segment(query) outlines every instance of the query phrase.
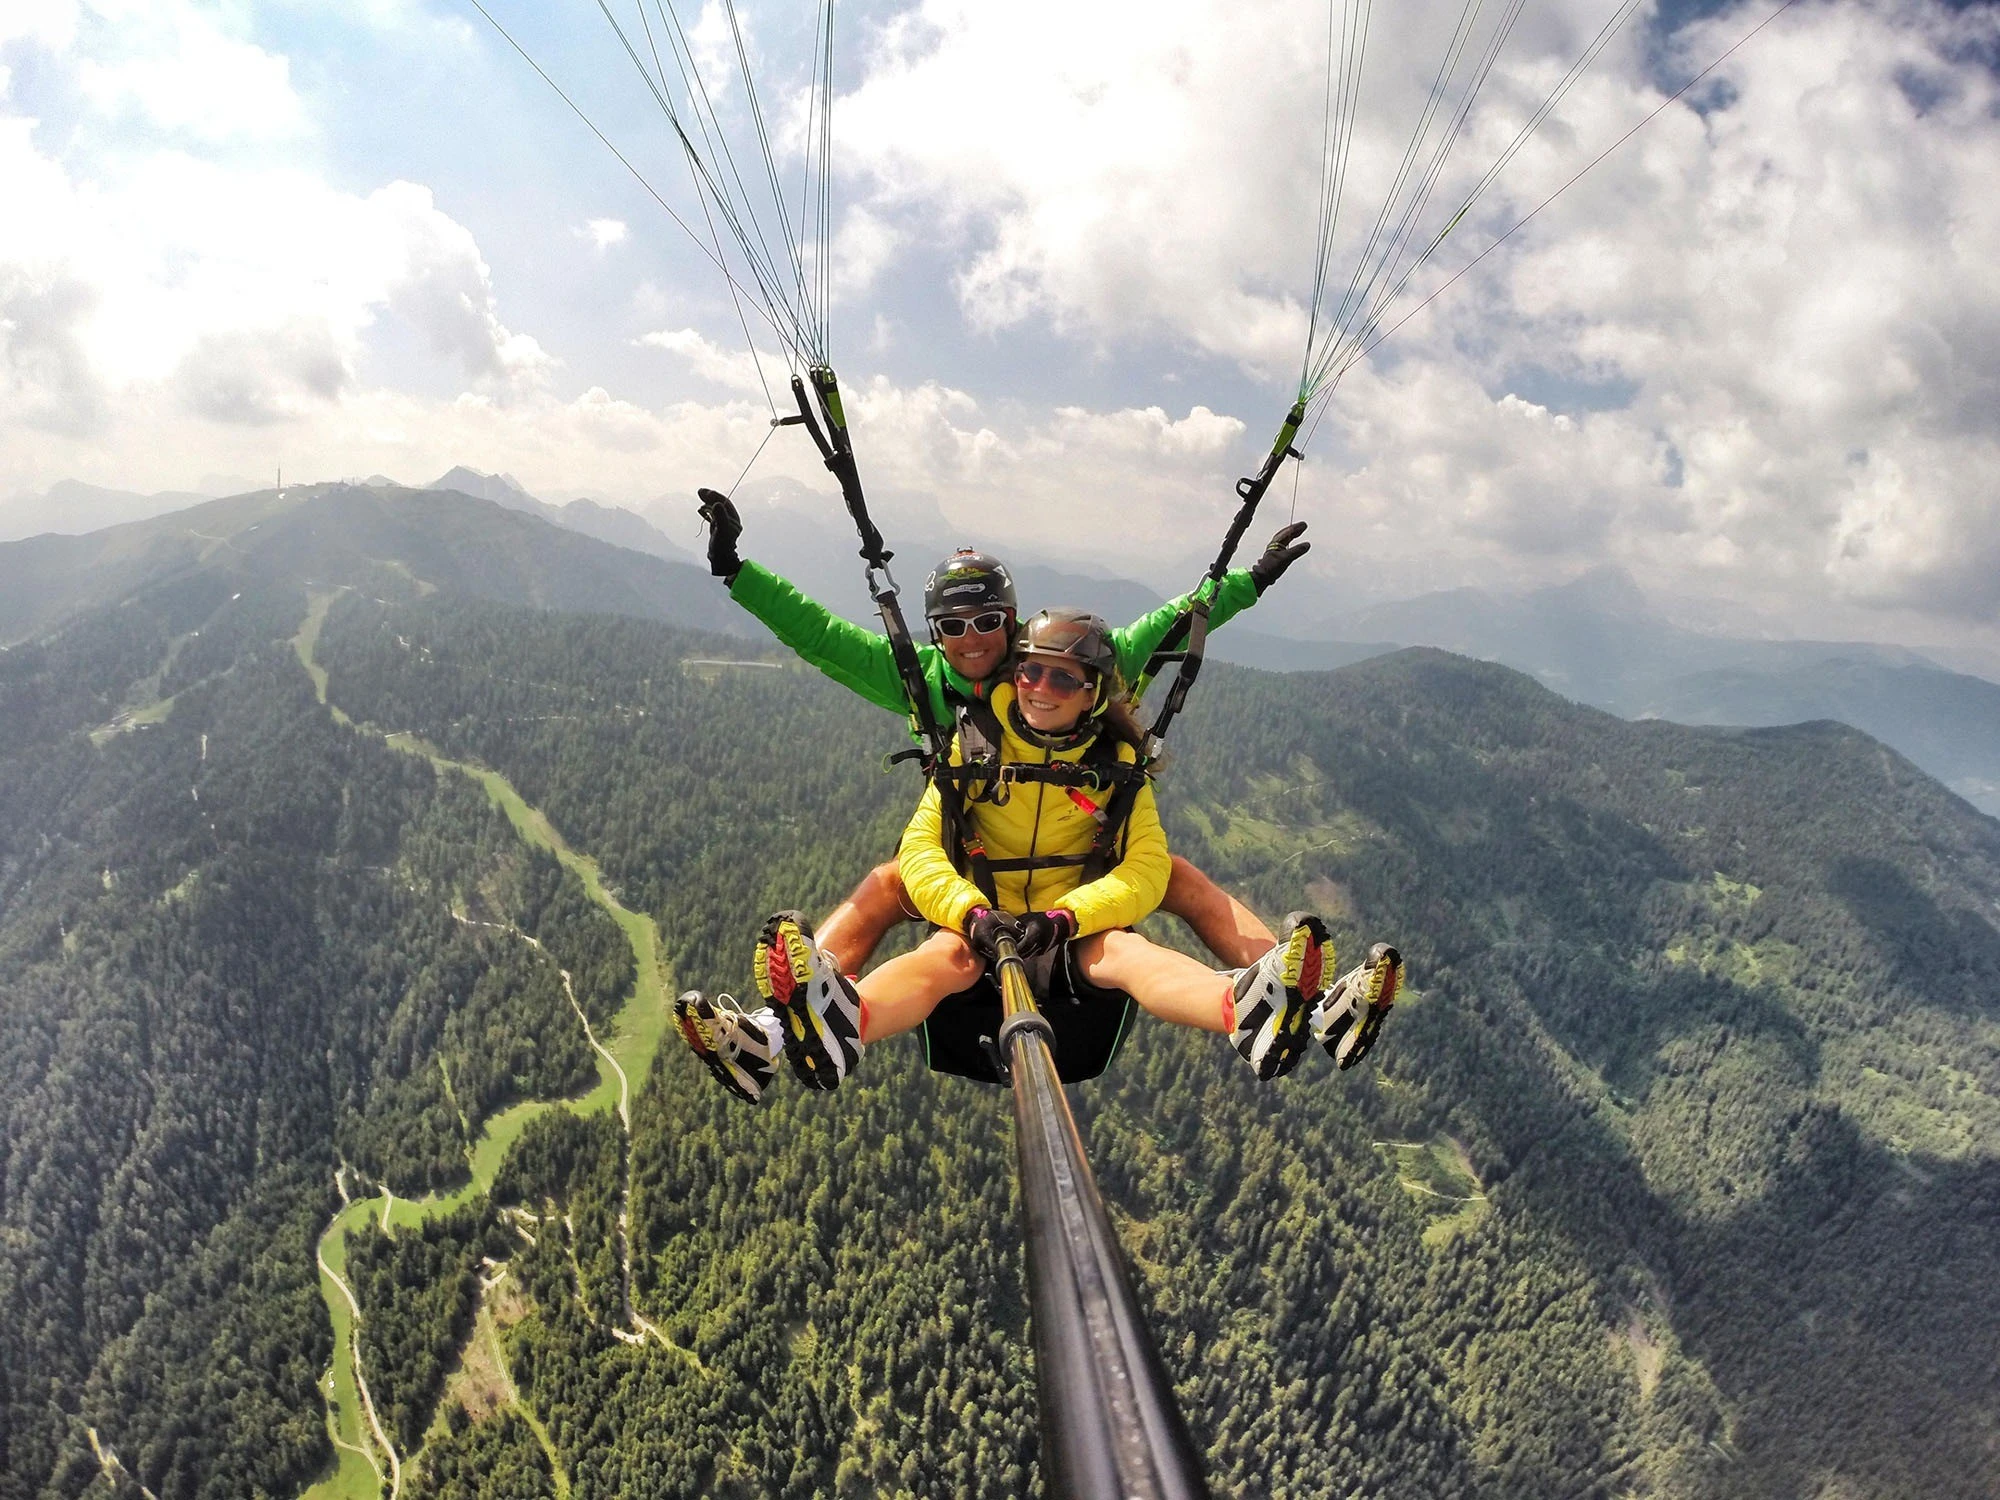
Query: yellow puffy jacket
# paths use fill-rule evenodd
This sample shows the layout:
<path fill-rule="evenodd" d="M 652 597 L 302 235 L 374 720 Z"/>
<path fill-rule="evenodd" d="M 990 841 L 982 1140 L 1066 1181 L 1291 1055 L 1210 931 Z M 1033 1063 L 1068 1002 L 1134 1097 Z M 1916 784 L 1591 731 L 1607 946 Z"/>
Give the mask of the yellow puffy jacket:
<path fill-rule="evenodd" d="M 1165 893 L 1170 871 L 1169 851 L 1150 784 L 1139 789 L 1124 834 L 1123 859 L 1102 877 L 1084 883 L 1078 865 L 1059 865 L 1028 871 L 996 872 L 994 879 L 1001 908 L 1015 914 L 1061 907 L 1074 913 L 1080 935 L 1131 925 L 1155 910 Z M 971 819 L 990 859 L 1005 860 L 1041 855 L 1088 854 L 1099 826 L 1090 813 L 1072 800 L 1065 788 L 1045 783 L 1015 783 L 1006 803 L 971 802 Z M 979 888 L 955 869 L 943 841 L 942 813 L 935 785 L 927 788 L 901 839 L 899 865 L 905 889 L 920 913 L 941 927 L 960 931 L 970 911 L 989 902 Z M 993 690 L 992 705 L 1002 727 L 1002 760 L 1035 764 L 1080 760 L 1088 746 L 1051 752 L 1020 737 L 1013 723 L 1014 686 L 1005 682 Z M 1130 745 L 1119 745 L 1121 762 L 1137 759 Z M 954 745 L 953 764 L 961 763 L 962 747 Z"/>

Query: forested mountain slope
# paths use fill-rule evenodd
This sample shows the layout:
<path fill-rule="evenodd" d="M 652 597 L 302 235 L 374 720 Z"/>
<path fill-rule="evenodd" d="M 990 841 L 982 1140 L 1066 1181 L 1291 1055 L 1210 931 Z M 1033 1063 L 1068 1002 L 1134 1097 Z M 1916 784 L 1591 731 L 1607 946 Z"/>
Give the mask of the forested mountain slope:
<path fill-rule="evenodd" d="M 1284 678 L 1211 666 L 1182 721 L 1161 802 L 1176 844 L 1273 913 L 1304 903 L 1327 911 L 1349 959 L 1373 936 L 1401 942 L 1415 983 L 1368 1067 L 1342 1076 L 1317 1054 L 1291 1080 L 1261 1088 L 1219 1040 L 1148 1027 L 1076 1105 L 1218 1495 L 1968 1497 L 2000 1490 L 1992 1339 L 2000 1321 L 2000 830 L 1870 739 L 1830 725 L 1741 733 L 1628 723 L 1570 705 L 1508 670 L 1412 651 L 1330 674 Z M 343 1188 L 405 1197 L 463 1178 L 463 1149 L 506 1100 L 575 1090 L 590 1060 L 534 934 L 575 973 L 607 952 L 605 921 L 462 780 L 385 746 L 377 731 L 414 731 L 440 755 L 494 767 L 658 927 L 679 982 L 741 989 L 758 919 L 781 905 L 820 909 L 893 841 L 916 787 L 880 767 L 898 726 L 796 668 L 701 664 L 744 649 L 641 620 L 530 613 L 446 596 L 384 605 L 352 590 L 331 601 L 314 655 L 349 729 L 320 705 L 292 647 L 305 594 L 147 597 L 0 659 L 0 1496 L 295 1493 L 334 1463 L 316 1383 L 333 1347 L 312 1250 Z M 880 1046 L 836 1095 L 779 1085 L 762 1111 L 736 1105 L 672 1044 L 618 1116 L 544 1115 L 513 1146 L 488 1201 L 347 1243 L 369 1377 L 409 1495 L 1019 1495 L 1034 1476 L 1033 1403 L 1004 1095 L 924 1073 L 911 1041 Z M 103 733 L 112 709 L 174 692 L 164 721 Z M 599 1024 L 633 971 L 600 967 Z M 86 1425 L 118 1451 L 123 1473 L 94 1458 Z"/>
<path fill-rule="evenodd" d="M 122 602 L 149 589 L 206 579 L 226 593 L 247 583 L 327 588 L 344 585 L 387 599 L 415 598 L 436 591 L 544 608 L 611 611 L 705 628 L 754 629 L 719 593 L 703 568 L 644 555 L 497 504 L 454 492 L 328 484 L 244 494 L 81 536 L 45 535 L 0 545 L 0 645 L 46 630 L 79 609 Z"/>
<path fill-rule="evenodd" d="M 1400 1016 L 1376 1086 L 1319 1069 L 1262 1092 L 1203 1040 L 1145 1032 L 1111 1084 L 1083 1095 L 1107 1181 L 1137 1222 L 1140 1260 L 1179 1273 L 1157 1283 L 1165 1345 L 1196 1361 L 1179 1369 L 1222 1474 L 1255 1491 L 1267 1462 L 1309 1494 L 1366 1478 L 1364 1493 L 1573 1493 L 1596 1482 L 1690 1494 L 1792 1494 L 1837 1475 L 1858 1494 L 1983 1493 L 1993 1487 L 1993 1373 L 1964 1329 L 1993 1330 L 2000 831 L 1879 745 L 1834 725 L 1742 733 L 1631 724 L 1572 706 L 1503 669 L 1417 651 L 1316 679 L 1221 672 L 1197 696 L 1163 800 L 1178 843 L 1278 912 L 1304 892 L 1334 915 L 1351 951 L 1362 933 L 1403 941 L 1424 994 Z M 835 866 L 801 856 L 839 828 L 892 829 L 905 800 L 811 718 L 817 685 L 743 675 L 741 728 L 712 723 L 685 744 L 650 695 L 664 691 L 643 627 L 571 621 L 513 649 L 520 694 L 463 669 L 507 638 L 507 620 L 459 611 L 376 622 L 353 610 L 328 642 L 336 696 L 385 723 L 407 724 L 507 771 L 663 920 L 685 980 L 741 984 L 756 916 L 778 904 L 822 904 L 869 851 L 866 837 Z M 662 1307 L 709 1304 L 735 1268 L 782 1303 L 731 1317 L 797 1318 L 817 1277 L 773 1275 L 773 1259 L 869 1278 L 861 1309 L 899 1295 L 855 1235 L 884 1257 L 978 1181 L 935 1159 L 896 1166 L 826 1138 L 876 1142 L 916 1091 L 919 1140 L 968 1108 L 987 1130 L 998 1105 L 909 1075 L 908 1049 L 882 1049 L 887 1120 L 857 1127 L 848 1098 L 783 1100 L 808 1126 L 728 1109 L 699 1089 L 656 1088 L 658 1165 L 640 1132 L 640 1179 L 666 1185 L 641 1211 L 663 1260 Z M 1389 1189 L 1405 1156 L 1369 1141 L 1460 1141 L 1493 1211 Z M 842 1206 L 802 1246 L 791 1239 L 816 1190 Z M 806 1365 L 831 1381 L 856 1352 L 845 1340 Z M 1475 1197 L 1436 1157 L 1414 1180 Z M 725 795 L 690 796 L 697 767 L 719 773 Z M 853 1452 L 829 1438 L 817 1483 Z M 1438 1470 L 1419 1483 L 1408 1426 Z M 1423 1242 L 1426 1206 L 1458 1216 Z"/>
<path fill-rule="evenodd" d="M 571 1092 L 595 1076 L 556 964 L 577 972 L 580 1002 L 602 1018 L 630 984 L 630 958 L 606 966 L 607 926 L 551 861 L 533 857 L 475 788 L 337 725 L 320 705 L 289 641 L 308 601 L 280 590 L 215 602 L 171 592 L 80 620 L 54 639 L 0 655 L 0 1495 L 81 1494 L 103 1477 L 89 1440 L 92 1425 L 157 1495 L 291 1494 L 331 1457 L 318 1382 L 330 1349 L 312 1247 L 335 1202 L 337 1161 L 356 1185 L 389 1180 L 405 1193 L 465 1176 L 464 1136 L 510 1098 Z M 174 691 L 171 712 L 118 731 L 102 724 L 103 705 Z"/>

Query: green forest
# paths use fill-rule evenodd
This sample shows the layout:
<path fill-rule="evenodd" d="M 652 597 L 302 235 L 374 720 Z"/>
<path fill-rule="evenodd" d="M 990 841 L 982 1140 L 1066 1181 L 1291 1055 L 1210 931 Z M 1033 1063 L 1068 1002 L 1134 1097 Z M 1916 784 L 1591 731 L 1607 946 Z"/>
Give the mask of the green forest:
<path fill-rule="evenodd" d="M 423 1496 L 1019 1496 L 1037 1484 L 1034 1392 L 1006 1095 L 925 1072 L 914 1040 L 886 1043 L 833 1095 L 779 1083 L 759 1110 L 725 1097 L 671 1037 L 618 1108 L 548 1108 L 512 1132 L 522 1101 L 596 1098 L 603 1042 L 648 980 L 743 994 L 760 919 L 783 906 L 819 912 L 891 848 L 918 790 L 895 721 L 765 650 L 645 620 L 340 593 L 311 639 L 305 588 L 195 574 L 0 653 L 0 1498 L 295 1496 L 361 1472 L 327 1415 L 338 1342 L 316 1256 L 344 1205 L 382 1202 L 339 1246 L 360 1322 L 351 1343 L 395 1467 L 347 1493 Z M 1506 669 L 1415 650 L 1322 675 L 1208 667 L 1179 727 L 1159 798 L 1173 844 L 1269 915 L 1307 905 L 1326 915 L 1347 962 L 1380 937 L 1404 949 L 1411 983 L 1367 1066 L 1342 1075 L 1318 1052 L 1281 1083 L 1259 1086 L 1219 1039 L 1143 1025 L 1113 1070 L 1071 1100 L 1218 1496 L 1967 1498 L 2000 1492 L 1993 1344 L 2000 1304 L 2000 829 L 1871 739 L 1829 723 L 1743 732 L 1628 723 L 1575 706 Z M 660 938 L 666 975 L 648 976 L 618 915 L 451 762 L 497 772 Z M 485 1192 L 476 1152 L 507 1142 Z"/>

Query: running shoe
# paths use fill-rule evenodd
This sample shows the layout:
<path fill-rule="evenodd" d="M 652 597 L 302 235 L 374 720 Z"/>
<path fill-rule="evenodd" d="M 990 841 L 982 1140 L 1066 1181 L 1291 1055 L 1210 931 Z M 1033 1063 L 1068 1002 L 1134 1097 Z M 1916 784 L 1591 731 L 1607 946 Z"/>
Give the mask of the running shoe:
<path fill-rule="evenodd" d="M 747 1013 L 739 1009 L 731 997 L 724 995 L 712 1000 L 700 991 L 691 990 L 680 995 L 674 1004 L 674 1019 L 685 1041 L 725 1090 L 754 1105 L 774 1077 L 775 1061 L 782 1046 L 782 1031 L 776 1014 L 766 1006 Z"/>
<path fill-rule="evenodd" d="M 786 910 L 769 918 L 761 931 L 754 959 L 754 977 L 759 991 L 775 1009 L 782 1028 L 784 1050 L 796 1076 L 808 1087 L 827 1090 L 835 1089 L 858 1063 L 863 1047 L 859 1034 L 859 998 L 833 958 L 815 945 L 811 928 L 800 912 Z"/>
<path fill-rule="evenodd" d="M 1324 970 L 1332 952 L 1324 924 L 1314 915 L 1294 912 L 1284 920 L 1285 937 L 1253 965 L 1238 972 L 1234 993 L 1236 1024 L 1231 1041 L 1262 1082 L 1278 1078 L 1292 1070 L 1303 1055 L 1310 1036 L 1310 1018 L 1323 981 Z"/>
<path fill-rule="evenodd" d="M 1402 961 L 1399 951 L 1388 943 L 1375 943 L 1363 963 L 1338 978 L 1323 997 L 1313 1020 L 1313 1032 L 1343 1071 L 1359 1063 L 1373 1047 L 1387 1015 L 1395 1001 L 1400 985 Z"/>

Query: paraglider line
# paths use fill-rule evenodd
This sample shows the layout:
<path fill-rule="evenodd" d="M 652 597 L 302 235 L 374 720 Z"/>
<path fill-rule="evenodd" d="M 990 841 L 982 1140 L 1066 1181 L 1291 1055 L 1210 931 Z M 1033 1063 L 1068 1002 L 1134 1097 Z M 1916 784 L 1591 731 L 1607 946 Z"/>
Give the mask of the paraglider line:
<path fill-rule="evenodd" d="M 781 424 L 780 420 L 774 418 L 767 428 L 764 437 L 736 479 L 725 493 L 733 497 L 735 491 L 743 482 L 768 443 L 771 436 Z"/>
<path fill-rule="evenodd" d="M 1796 4 L 1800 0 L 1784 0 L 1778 7 L 1707 66 L 1692 77 L 1643 119 L 1636 123 L 1464 266 L 1359 351 L 1349 365 L 1371 354 L 1404 325 L 1552 204 L 1571 187 L 1622 147 L 1629 140 L 1682 98 L 1690 90 L 1723 64 L 1737 51 Z"/>
<path fill-rule="evenodd" d="M 727 265 L 713 254 L 697 232 L 666 201 L 643 174 L 604 134 L 591 119 L 489 11 L 477 0 L 466 0 L 529 65 L 619 162 L 676 225 L 682 229 L 700 252 L 714 264 L 733 288 L 741 288 Z M 760 303 L 759 308 L 781 339 L 785 337 L 784 329 L 772 319 L 768 309 Z"/>

